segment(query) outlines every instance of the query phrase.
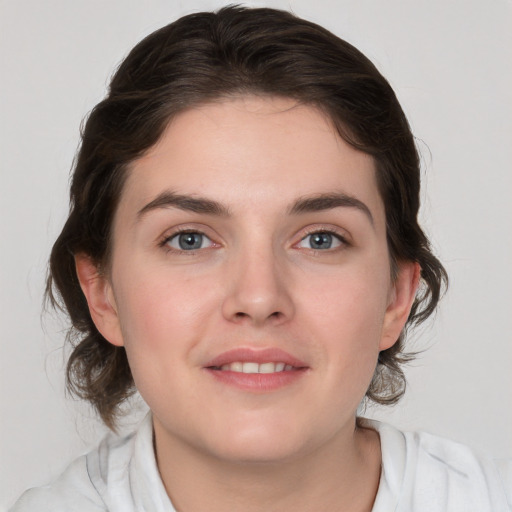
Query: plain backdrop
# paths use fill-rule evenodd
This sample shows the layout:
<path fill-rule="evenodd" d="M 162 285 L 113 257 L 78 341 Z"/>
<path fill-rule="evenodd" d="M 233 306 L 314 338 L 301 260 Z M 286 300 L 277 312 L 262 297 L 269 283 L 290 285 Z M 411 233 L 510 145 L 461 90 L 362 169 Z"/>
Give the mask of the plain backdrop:
<path fill-rule="evenodd" d="M 468 443 L 497 457 L 512 456 L 512 168 L 512 2 L 508 0 L 289 0 L 270 0 L 245 4 L 284 8 L 327 27 L 365 52 L 392 83 L 411 123 L 422 154 L 424 179 L 422 221 L 451 277 L 451 286 L 434 324 L 419 332 L 411 348 L 425 351 L 407 371 L 409 386 L 405 399 L 393 409 L 369 408 L 365 414 L 389 421 L 402 428 L 426 430 Z M 1 347 L 0 358 L 0 509 L 4 509 L 27 487 L 43 484 L 59 473 L 69 461 L 95 444 L 106 432 L 88 408 L 65 398 L 63 380 L 65 323 L 55 314 L 41 315 L 47 256 L 66 216 L 68 175 L 77 145 L 81 119 L 104 95 L 109 76 L 129 49 L 145 35 L 185 13 L 216 8 L 228 2 L 163 0 L 0 0 L 0 167 Z"/>

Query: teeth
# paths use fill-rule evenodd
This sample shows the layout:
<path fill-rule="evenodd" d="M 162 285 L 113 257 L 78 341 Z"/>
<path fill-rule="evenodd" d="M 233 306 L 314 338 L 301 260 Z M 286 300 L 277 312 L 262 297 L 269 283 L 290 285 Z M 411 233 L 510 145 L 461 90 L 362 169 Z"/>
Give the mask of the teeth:
<path fill-rule="evenodd" d="M 259 365 L 259 373 L 274 373 L 275 371 L 275 367 L 276 367 L 275 363 L 270 362 L 268 363 L 264 363 Z"/>
<path fill-rule="evenodd" d="M 227 365 L 231 371 L 240 372 L 244 371 L 243 370 L 243 363 L 241 362 L 233 362 L 235 363 L 231 363 L 231 365 Z"/>
<path fill-rule="evenodd" d="M 288 365 L 283 362 L 268 362 L 260 364 L 253 362 L 233 362 L 233 363 L 222 365 L 219 370 L 251 374 L 260 373 L 272 373 L 286 371 L 290 371 L 294 369 L 293 365 Z"/>
<path fill-rule="evenodd" d="M 258 363 L 252 362 L 244 362 L 243 365 L 242 372 L 245 373 L 259 373 L 259 367 Z"/>

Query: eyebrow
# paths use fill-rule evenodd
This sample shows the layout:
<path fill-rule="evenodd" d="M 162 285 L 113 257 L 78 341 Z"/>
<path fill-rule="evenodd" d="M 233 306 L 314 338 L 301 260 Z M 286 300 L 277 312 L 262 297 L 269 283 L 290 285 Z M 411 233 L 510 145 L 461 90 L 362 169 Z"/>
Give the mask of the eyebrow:
<path fill-rule="evenodd" d="M 303 197 L 294 202 L 289 211 L 292 214 L 299 214 L 311 212 L 318 212 L 339 207 L 345 207 L 354 208 L 364 213 L 368 218 L 373 227 L 374 223 L 374 219 L 368 206 L 363 202 L 352 196 L 340 192 L 338 193 L 316 194 L 317 195 Z"/>
<path fill-rule="evenodd" d="M 213 200 L 205 198 L 178 194 L 171 191 L 165 191 L 160 194 L 154 199 L 137 212 L 137 218 L 139 219 L 149 212 L 157 209 L 174 207 L 186 211 L 190 211 L 196 213 L 220 216 L 228 216 L 230 213 L 227 207 Z"/>
<path fill-rule="evenodd" d="M 171 191 L 165 191 L 160 194 L 154 199 L 138 211 L 137 218 L 139 219 L 149 212 L 157 209 L 174 207 L 186 211 L 190 211 L 195 213 L 219 216 L 229 216 L 230 212 L 228 208 L 219 202 L 209 199 L 201 197 L 194 197 L 187 195 L 178 194 Z M 340 192 L 334 193 L 316 194 L 312 196 L 301 197 L 294 202 L 289 209 L 289 214 L 294 215 L 313 212 L 318 212 L 341 207 L 347 207 L 357 209 L 365 214 L 373 227 L 374 223 L 374 219 L 367 205 L 355 197 Z"/>

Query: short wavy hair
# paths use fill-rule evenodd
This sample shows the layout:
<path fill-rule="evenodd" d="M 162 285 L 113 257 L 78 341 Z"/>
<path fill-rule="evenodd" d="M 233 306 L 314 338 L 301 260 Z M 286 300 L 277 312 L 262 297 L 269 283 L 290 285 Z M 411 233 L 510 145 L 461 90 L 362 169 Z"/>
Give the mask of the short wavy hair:
<path fill-rule="evenodd" d="M 401 366 L 412 356 L 404 352 L 405 334 L 409 326 L 422 322 L 434 312 L 447 280 L 446 272 L 431 250 L 429 242 L 418 223 L 420 180 L 419 156 L 408 122 L 389 83 L 360 51 L 320 26 L 280 10 L 231 6 L 219 10 L 188 15 L 154 32 L 135 46 L 113 75 L 107 95 L 91 112 L 83 127 L 81 143 L 72 172 L 69 217 L 52 250 L 47 285 L 47 296 L 52 305 L 64 309 L 70 317 L 71 325 L 68 335 L 72 348 L 67 367 L 67 385 L 70 392 L 91 402 L 105 423 L 113 429 L 121 403 L 134 393 L 135 387 L 124 348 L 111 345 L 96 329 L 76 275 L 74 255 L 86 253 L 99 268 L 108 268 L 113 219 L 122 191 L 128 165 L 155 144 L 172 118 L 180 112 L 206 102 L 247 94 L 287 97 L 319 109 L 331 119 L 341 137 L 352 146 L 372 156 L 376 166 L 377 184 L 385 206 L 388 243 L 393 277 L 400 261 L 418 262 L 421 268 L 421 285 L 404 330 L 394 345 L 380 353 L 374 376 L 366 395 L 368 399 L 383 404 L 395 403 L 405 392 L 405 378 Z"/>

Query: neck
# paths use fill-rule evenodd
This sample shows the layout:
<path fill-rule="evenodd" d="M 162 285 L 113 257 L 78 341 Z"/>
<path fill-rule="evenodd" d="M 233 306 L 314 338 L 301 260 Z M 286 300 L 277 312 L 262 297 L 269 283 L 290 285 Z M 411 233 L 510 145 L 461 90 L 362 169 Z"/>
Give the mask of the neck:
<path fill-rule="evenodd" d="M 248 512 L 270 510 L 301 512 L 320 511 L 344 511 L 371 512 L 379 483 L 381 458 L 379 436 L 374 430 L 354 427 L 349 436 L 337 436 L 312 451 L 283 461 L 263 462 L 235 462 L 214 457 L 169 436 L 160 430 L 161 426 L 154 425 L 158 466 L 165 487 L 176 509 L 181 512 L 218 512 L 228 510 Z"/>

